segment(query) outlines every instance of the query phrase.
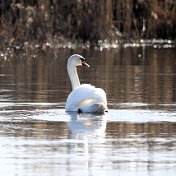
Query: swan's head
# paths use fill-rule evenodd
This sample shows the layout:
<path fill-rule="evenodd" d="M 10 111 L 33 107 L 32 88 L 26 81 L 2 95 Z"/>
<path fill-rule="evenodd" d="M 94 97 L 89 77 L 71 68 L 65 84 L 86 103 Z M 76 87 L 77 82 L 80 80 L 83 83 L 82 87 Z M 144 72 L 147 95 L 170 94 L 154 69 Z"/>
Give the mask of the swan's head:
<path fill-rule="evenodd" d="M 84 57 L 78 54 L 74 54 L 71 56 L 70 57 L 68 60 L 68 64 L 70 64 L 74 66 L 85 66 L 90 67 L 86 62 Z"/>

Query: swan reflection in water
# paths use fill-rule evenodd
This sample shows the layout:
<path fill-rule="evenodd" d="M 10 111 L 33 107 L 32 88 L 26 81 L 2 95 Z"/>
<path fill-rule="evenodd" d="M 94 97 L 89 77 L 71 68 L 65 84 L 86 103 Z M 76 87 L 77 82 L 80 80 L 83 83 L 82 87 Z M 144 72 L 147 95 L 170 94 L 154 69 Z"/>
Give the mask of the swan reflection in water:
<path fill-rule="evenodd" d="M 107 163 L 107 156 L 106 154 L 107 152 L 104 144 L 106 143 L 106 139 L 105 134 L 107 121 L 106 123 L 106 114 L 102 115 L 87 114 L 85 113 L 81 114 L 73 113 L 69 113 L 71 117 L 71 119 L 67 124 L 68 128 L 70 132 L 69 137 L 70 138 L 72 142 L 70 143 L 68 147 L 68 152 L 70 156 L 71 153 L 72 159 L 69 158 L 68 163 L 67 161 L 69 171 L 75 170 L 75 166 L 76 167 L 80 166 L 79 170 L 82 174 L 80 175 L 90 175 L 90 168 L 95 168 L 95 171 L 99 164 L 100 165 L 104 165 L 104 163 Z M 79 175 L 81 173 L 75 173 L 75 175 Z"/>
<path fill-rule="evenodd" d="M 105 133 L 107 121 L 106 120 L 106 114 L 101 115 L 97 115 L 88 113 L 83 113 L 79 114 L 75 112 L 72 112 L 68 114 L 71 116 L 71 119 L 68 123 L 67 121 L 67 125 L 69 129 L 72 136 L 77 137 L 95 136 L 99 137 L 103 137 Z"/>

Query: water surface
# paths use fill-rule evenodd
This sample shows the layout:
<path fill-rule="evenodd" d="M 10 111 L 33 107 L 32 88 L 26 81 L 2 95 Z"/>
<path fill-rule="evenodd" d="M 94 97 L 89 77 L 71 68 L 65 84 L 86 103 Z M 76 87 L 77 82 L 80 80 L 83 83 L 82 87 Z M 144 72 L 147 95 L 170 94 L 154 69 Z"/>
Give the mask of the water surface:
<path fill-rule="evenodd" d="M 48 48 L 47 51 L 36 51 L 33 53 L 26 53 L 22 51 L 18 51 L 14 57 L 1 58 L 0 63 L 0 157 L 1 175 L 17 175 L 94 175 L 142 175 L 146 176 L 157 175 L 175 175 L 176 171 L 176 71 L 175 48 L 158 48 L 141 46 L 139 47 L 120 47 L 113 49 L 100 50 L 86 49 L 57 49 Z M 91 65 L 91 69 L 83 68 L 78 69 L 80 79 L 82 83 L 89 83 L 104 89 L 107 93 L 109 112 L 103 115 L 87 114 L 66 113 L 64 109 L 66 99 L 71 89 L 70 83 L 66 71 L 66 60 L 73 53 L 79 53 L 83 55 L 87 58 L 87 62 Z"/>

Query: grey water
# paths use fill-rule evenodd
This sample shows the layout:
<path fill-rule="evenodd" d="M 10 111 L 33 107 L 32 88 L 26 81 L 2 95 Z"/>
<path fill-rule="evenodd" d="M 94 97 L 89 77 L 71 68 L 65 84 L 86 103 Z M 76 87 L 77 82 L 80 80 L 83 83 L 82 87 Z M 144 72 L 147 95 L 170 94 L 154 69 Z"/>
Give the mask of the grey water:
<path fill-rule="evenodd" d="M 68 175 L 123 175 L 134 176 L 139 175 L 148 176 L 152 176 L 156 175 L 165 176 L 175 175 L 176 171 L 176 52 L 175 48 L 164 47 L 158 48 L 146 46 L 141 46 L 137 47 L 119 47 L 112 49 L 98 49 L 84 48 L 70 49 L 64 48 L 58 49 L 48 48 L 44 51 L 14 51 L 12 56 L 1 53 L 0 64 L 0 173 L 4 176 L 16 176 L 27 175 L 31 176 Z M 74 53 L 78 53 L 87 58 L 87 62 L 91 65 L 91 68 L 77 68 L 81 83 L 88 83 L 104 89 L 107 95 L 109 112 L 102 115 L 88 114 L 67 113 L 64 108 L 67 96 L 71 90 L 70 82 L 66 70 L 66 62 L 68 57 Z"/>

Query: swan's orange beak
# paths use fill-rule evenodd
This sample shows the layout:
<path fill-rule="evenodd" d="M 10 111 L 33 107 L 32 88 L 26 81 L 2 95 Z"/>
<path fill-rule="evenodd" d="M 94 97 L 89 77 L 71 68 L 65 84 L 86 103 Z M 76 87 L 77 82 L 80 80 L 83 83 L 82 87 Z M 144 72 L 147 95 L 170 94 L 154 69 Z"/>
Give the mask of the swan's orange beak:
<path fill-rule="evenodd" d="M 91 66 L 84 61 L 82 61 L 82 66 L 87 66 L 89 69 L 90 67 Z"/>

